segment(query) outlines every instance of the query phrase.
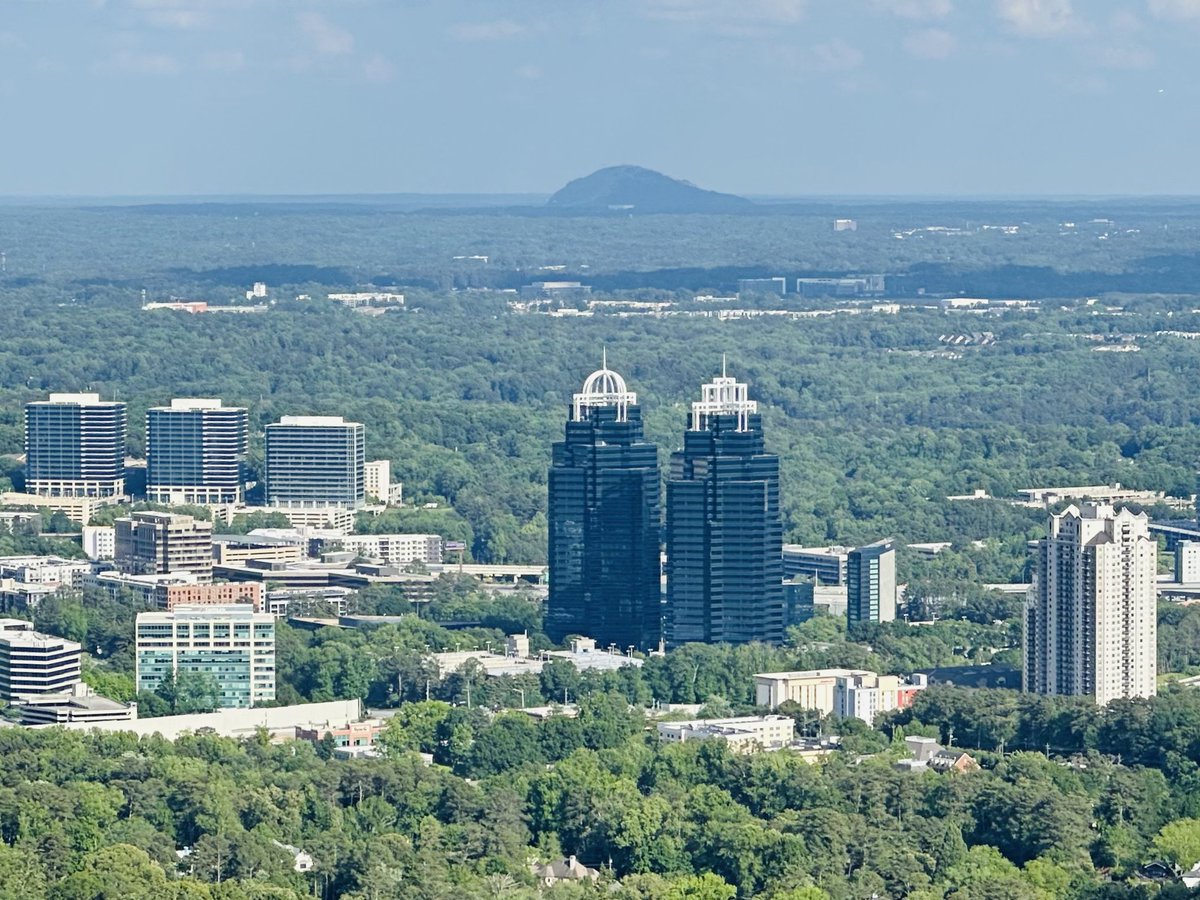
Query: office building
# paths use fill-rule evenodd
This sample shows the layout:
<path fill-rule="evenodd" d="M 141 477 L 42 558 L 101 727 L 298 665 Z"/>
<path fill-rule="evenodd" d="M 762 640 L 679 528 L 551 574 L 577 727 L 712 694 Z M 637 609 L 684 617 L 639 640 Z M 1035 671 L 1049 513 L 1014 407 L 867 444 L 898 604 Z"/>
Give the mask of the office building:
<path fill-rule="evenodd" d="M 862 622 L 886 622 L 896 620 L 896 584 L 894 543 L 890 540 L 882 540 L 850 551 L 847 558 L 847 607 L 848 623 L 852 625 Z"/>
<path fill-rule="evenodd" d="M 389 565 L 405 566 L 413 563 L 440 564 L 443 560 L 443 541 L 439 535 L 427 534 L 376 534 L 372 535 L 348 535 L 335 538 L 330 542 L 344 551 L 366 559 L 377 560 Z"/>
<path fill-rule="evenodd" d="M 131 516 L 115 519 L 114 557 L 117 568 L 123 573 L 138 575 L 192 573 L 201 582 L 211 581 L 213 561 L 212 523 L 196 519 L 192 516 L 158 512 L 133 512 Z"/>
<path fill-rule="evenodd" d="M 54 393 L 48 400 L 28 403 L 25 408 L 26 490 L 31 494 L 49 497 L 120 498 L 125 494 L 124 477 L 127 425 L 126 405 L 118 402 L 101 402 L 98 394 L 76 394 Z"/>
<path fill-rule="evenodd" d="M 755 704 L 775 711 L 783 703 L 790 702 L 824 716 L 832 715 L 842 718 L 858 718 L 870 724 L 878 713 L 910 707 L 916 695 L 929 684 L 925 675 L 914 675 L 907 680 L 894 675 L 882 675 L 866 670 L 827 669 L 821 670 L 762 673 L 755 675 Z"/>
<path fill-rule="evenodd" d="M 247 450 L 248 416 L 246 408 L 224 407 L 220 399 L 173 399 L 169 407 L 157 407 L 147 410 L 146 427 L 147 455 L 147 500 L 167 504 L 240 504 L 243 500 L 243 467 Z"/>
<path fill-rule="evenodd" d="M 178 677 L 187 674 L 209 674 L 215 678 L 219 689 L 219 706 L 224 707 L 246 707 L 259 705 L 275 700 L 275 620 L 271 615 L 255 612 L 246 604 L 228 606 L 176 607 L 173 611 L 139 613 L 136 622 L 136 682 L 138 690 L 154 691 L 170 676 Z"/>
<path fill-rule="evenodd" d="M 672 454 L 666 490 L 667 614 L 666 640 L 673 645 L 691 642 L 718 643 L 781 642 L 785 626 L 781 549 L 782 527 L 779 509 L 779 459 L 765 451 L 761 418 L 746 386 L 724 373 L 701 388 L 701 399 L 693 404 L 682 450 Z"/>
<path fill-rule="evenodd" d="M 94 693 L 86 683 L 80 681 L 61 692 L 40 694 L 29 698 L 21 704 L 21 725 L 64 725 L 70 723 L 90 724 L 95 723 L 130 722 L 137 720 L 137 703 L 121 703 Z"/>
<path fill-rule="evenodd" d="M 707 719 L 657 723 L 657 732 L 660 740 L 666 743 L 683 743 L 690 740 L 710 739 L 724 741 L 734 753 L 748 753 L 764 750 L 777 750 L 787 747 L 794 739 L 795 721 L 790 716 L 769 715 L 765 716 L 746 716 L 717 719 Z"/>
<path fill-rule="evenodd" d="M 765 278 L 740 279 L 738 283 L 738 295 L 767 295 L 782 296 L 787 293 L 787 279 L 783 277 L 769 277 Z"/>
<path fill-rule="evenodd" d="M 72 641 L 34 631 L 32 622 L 16 619 L 0 619 L 0 700 L 10 703 L 21 702 L 42 695 L 66 692 L 81 681 L 81 645 Z"/>
<path fill-rule="evenodd" d="M 813 578 L 822 585 L 845 585 L 847 580 L 847 563 L 851 548 L 839 546 L 805 548 L 799 545 L 785 544 L 782 549 L 784 578 L 792 579 L 798 576 Z"/>
<path fill-rule="evenodd" d="M 1175 581 L 1182 584 L 1193 584 L 1200 583 L 1200 542 L 1194 541 L 1180 541 L 1177 545 L 1175 551 Z"/>
<path fill-rule="evenodd" d="M 1101 706 L 1120 698 L 1149 697 L 1156 693 L 1156 591 L 1157 543 L 1149 533 L 1147 516 L 1104 504 L 1084 504 L 1050 516 L 1047 536 L 1036 544 L 1034 582 L 1027 596 L 1024 618 L 1024 691 L 1049 695 L 1088 696 Z"/>
<path fill-rule="evenodd" d="M 355 509 L 365 503 L 364 463 L 364 426 L 359 423 L 347 422 L 341 417 L 313 416 L 283 416 L 279 423 L 266 425 L 266 505 L 270 507 L 305 509 Z"/>
<path fill-rule="evenodd" d="M 563 441 L 553 444 L 549 484 L 549 590 L 545 630 L 556 642 L 571 634 L 592 634 L 601 645 L 615 644 L 619 647 L 656 645 L 661 637 L 660 532 L 659 472 L 656 446 L 644 439 L 640 407 L 621 376 L 605 366 L 588 376 L 581 391 L 573 395 Z"/>

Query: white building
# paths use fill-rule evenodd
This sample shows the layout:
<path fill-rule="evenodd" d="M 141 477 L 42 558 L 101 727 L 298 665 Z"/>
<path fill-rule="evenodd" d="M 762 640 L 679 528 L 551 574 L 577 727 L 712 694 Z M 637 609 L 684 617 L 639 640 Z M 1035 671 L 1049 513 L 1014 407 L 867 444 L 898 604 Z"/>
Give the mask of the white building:
<path fill-rule="evenodd" d="M 86 575 L 92 571 L 91 562 L 86 560 L 70 560 L 53 556 L 22 556 L 18 557 L 0 557 L 0 577 L 13 579 L 20 582 L 58 587 L 76 588 L 81 586 Z"/>
<path fill-rule="evenodd" d="M 85 723 L 131 722 L 137 720 L 137 705 L 133 703 L 125 704 L 107 698 L 94 693 L 86 683 L 78 682 L 63 692 L 42 694 L 27 700 L 21 707 L 22 725 Z"/>
<path fill-rule="evenodd" d="M 34 631 L 31 622 L 15 619 L 0 619 L 0 701 L 19 702 L 45 694 L 54 694 L 68 691 L 81 680 L 81 645 L 72 641 Z"/>
<path fill-rule="evenodd" d="M 1102 706 L 1117 698 L 1149 697 L 1156 694 L 1156 592 L 1157 542 L 1149 535 L 1147 515 L 1102 504 L 1085 504 L 1049 517 L 1048 536 L 1037 544 L 1034 582 L 1027 597 L 1024 618 L 1024 691 L 1052 695 L 1089 696 Z"/>
<path fill-rule="evenodd" d="M 682 743 L 690 740 L 715 739 L 725 741 L 735 752 L 753 752 L 757 750 L 776 750 L 787 746 L 793 741 L 795 722 L 790 716 L 768 715 L 693 720 L 677 722 L 659 722 L 656 727 L 660 740 L 669 743 Z"/>
<path fill-rule="evenodd" d="M 380 560 L 389 565 L 407 565 L 414 562 L 433 564 L 441 564 L 443 560 L 443 541 L 439 535 L 425 534 L 393 534 L 389 535 L 346 535 L 337 539 L 343 550 L 368 559 Z"/>
<path fill-rule="evenodd" d="M 390 503 L 391 477 L 391 465 L 389 460 L 375 460 L 364 463 L 364 490 L 369 503 L 372 498 L 377 502 L 385 504 Z"/>
<path fill-rule="evenodd" d="M 1200 542 L 1194 541 L 1182 541 L 1176 546 L 1175 559 L 1175 581 L 1182 584 L 1191 584 L 1200 583 Z"/>
<path fill-rule="evenodd" d="M 92 560 L 113 560 L 115 556 L 115 526 L 97 526 L 85 525 L 82 530 L 82 544 L 85 554 Z"/>

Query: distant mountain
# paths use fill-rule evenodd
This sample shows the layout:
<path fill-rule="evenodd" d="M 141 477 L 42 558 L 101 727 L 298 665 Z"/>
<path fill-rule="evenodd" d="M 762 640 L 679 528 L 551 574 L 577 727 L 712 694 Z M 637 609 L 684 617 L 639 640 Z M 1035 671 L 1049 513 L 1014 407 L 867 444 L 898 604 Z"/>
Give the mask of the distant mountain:
<path fill-rule="evenodd" d="M 551 197 L 546 205 L 549 210 L 579 214 L 607 214 L 617 212 L 652 213 L 735 213 L 753 211 L 756 205 L 751 201 L 738 196 L 702 189 L 691 184 L 642 167 L 625 165 L 604 168 L 584 177 L 571 181 Z"/>

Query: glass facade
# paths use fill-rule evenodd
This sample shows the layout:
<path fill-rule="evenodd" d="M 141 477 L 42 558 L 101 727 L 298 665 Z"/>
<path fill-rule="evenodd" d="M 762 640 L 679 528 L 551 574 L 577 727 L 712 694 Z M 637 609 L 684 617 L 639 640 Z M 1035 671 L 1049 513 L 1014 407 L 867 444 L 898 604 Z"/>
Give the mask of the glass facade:
<path fill-rule="evenodd" d="M 147 498 L 153 502 L 214 504 L 242 502 L 243 466 L 247 448 L 248 416 L 246 408 L 221 407 L 219 401 L 175 401 L 172 406 L 151 408 L 147 413 Z"/>
<path fill-rule="evenodd" d="M 138 690 L 154 691 L 171 675 L 204 673 L 214 676 L 219 688 L 219 704 L 223 707 L 249 707 L 275 700 L 275 625 L 272 616 L 242 609 L 206 608 L 178 608 L 172 612 L 139 614 L 137 619 L 136 680 Z"/>
<path fill-rule="evenodd" d="M 266 426 L 266 497 L 268 506 L 299 508 L 355 508 L 365 503 L 364 471 L 365 449 L 363 425 L 329 417 L 284 417 L 280 422 Z"/>
<path fill-rule="evenodd" d="M 549 594 L 545 627 L 548 635 L 558 642 L 570 633 L 591 636 L 601 645 L 646 647 L 657 644 L 661 632 L 660 541 L 660 481 L 656 446 L 644 440 L 640 409 L 636 404 L 586 406 L 576 403 L 565 429 L 565 439 L 553 445 L 549 484 Z"/>
<path fill-rule="evenodd" d="M 49 496 L 82 497 L 118 497 L 124 495 L 124 474 L 127 423 L 125 403 L 100 402 L 97 395 L 51 395 L 51 400 L 26 404 L 25 411 L 26 481 L 29 492 Z"/>
<path fill-rule="evenodd" d="M 741 411 L 725 411 L 718 403 L 709 411 L 693 412 L 683 449 L 672 455 L 666 490 L 667 616 L 667 644 L 764 641 L 776 644 L 783 640 L 785 627 L 778 457 L 765 451 L 761 418 L 743 395 Z"/>

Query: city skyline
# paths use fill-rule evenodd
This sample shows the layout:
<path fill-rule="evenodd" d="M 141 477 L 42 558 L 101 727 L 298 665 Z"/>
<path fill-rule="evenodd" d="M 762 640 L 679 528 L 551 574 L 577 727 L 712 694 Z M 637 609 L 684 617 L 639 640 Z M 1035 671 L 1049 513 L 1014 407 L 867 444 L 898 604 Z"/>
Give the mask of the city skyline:
<path fill-rule="evenodd" d="M 754 0 L 736 12 L 714 0 L 628 0 L 586 8 L 530 3 L 387 4 L 378 0 L 335 6 L 306 2 L 286 7 L 273 0 L 67 0 L 62 4 L 10 3 L 0 30 L 0 97 L 11 125 L 41 138 L 0 147 L 0 196 L 322 194 L 414 192 L 550 193 L 568 180 L 610 164 L 638 163 L 716 190 L 755 195 L 965 195 L 1184 194 L 1200 192 L 1190 153 L 1200 127 L 1187 113 L 1198 97 L 1189 55 L 1200 32 L 1200 4 L 1190 0 L 1003 0 L 971 4 L 958 0 Z M 346 138 L 367 134 L 388 153 L 361 155 L 345 166 Z M 728 136 L 753 126 L 773 135 L 766 141 L 697 141 L 697 129 Z M 558 124 L 532 152 L 521 134 L 550 110 Z M 247 141 L 271 147 L 270 153 L 245 153 Z M 88 153 L 80 153 L 77 135 L 88 134 Z M 1104 134 L 1084 146 L 1080 135 Z"/>

